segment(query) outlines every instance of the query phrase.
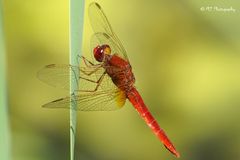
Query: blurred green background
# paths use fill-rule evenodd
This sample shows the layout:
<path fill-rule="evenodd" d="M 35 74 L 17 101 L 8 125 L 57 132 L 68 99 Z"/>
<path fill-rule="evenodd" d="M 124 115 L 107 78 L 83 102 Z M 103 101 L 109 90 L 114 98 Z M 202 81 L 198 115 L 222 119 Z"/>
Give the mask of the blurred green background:
<path fill-rule="evenodd" d="M 152 113 L 169 136 L 177 148 L 181 155 L 180 159 L 189 160 L 233 160 L 240 159 L 240 73 L 240 29 L 240 2 L 232 0 L 209 0 L 205 1 L 199 0 L 173 0 L 169 1 L 159 0 L 131 0 L 114 1 L 108 0 L 98 0 L 105 12 L 115 32 L 121 40 L 127 51 L 137 80 L 136 85 L 138 89 Z M 69 63 L 69 44 L 68 40 L 69 32 L 68 22 L 69 2 L 61 0 L 42 1 L 38 0 L 4 0 L 4 21 L 7 55 L 9 112 L 11 125 L 12 141 L 12 159 L 17 160 L 49 160 L 58 159 L 64 160 L 69 159 L 69 112 L 65 110 L 51 110 L 40 108 L 44 103 L 68 95 L 67 91 L 51 87 L 43 83 L 36 78 L 37 71 L 47 64 L 58 63 Z M 81 160 L 145 160 L 176 159 L 163 146 L 146 125 L 128 102 L 123 109 L 113 112 L 78 112 L 76 159 Z M 89 41 L 92 34 L 86 9 L 85 14 L 83 54 L 87 55 L 91 54 Z M 237 12 L 200 11 L 201 7 L 209 6 L 216 6 L 225 8 L 234 7 Z M 86 7 L 92 1 L 86 0 Z"/>

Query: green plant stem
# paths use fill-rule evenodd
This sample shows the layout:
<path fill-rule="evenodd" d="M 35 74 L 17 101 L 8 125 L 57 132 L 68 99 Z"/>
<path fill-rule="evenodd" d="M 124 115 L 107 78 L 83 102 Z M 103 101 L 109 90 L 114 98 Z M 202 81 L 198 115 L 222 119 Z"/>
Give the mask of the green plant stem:
<path fill-rule="evenodd" d="M 5 61 L 6 63 L 5 54 L 4 40 L 3 27 L 3 17 L 2 12 L 3 14 L 3 8 L 2 1 L 0 0 L 0 128 L 0 159 L 3 160 L 9 160 L 10 158 L 10 150 L 9 135 L 8 116 L 7 108 L 6 87 L 6 74 L 5 69 L 6 71 L 5 65 L 6 67 Z"/>
<path fill-rule="evenodd" d="M 70 43 L 70 64 L 76 66 L 79 64 L 78 60 L 78 56 L 80 56 L 82 49 L 83 26 L 84 14 L 84 0 L 70 0 L 70 39 L 69 37 Z M 76 108 L 76 103 L 72 102 L 74 103 L 71 103 L 70 118 L 70 160 L 74 160 L 74 156 L 75 136 L 76 131 L 77 117 L 76 110 L 73 109 Z M 76 78 L 80 77 L 77 74 L 80 74 L 76 71 L 75 71 L 70 74 L 76 74 L 75 76 L 70 76 L 70 82 L 71 82 L 70 90 L 70 94 L 74 93 L 74 91 L 78 90 L 78 79 L 72 78 L 71 77 L 76 77 Z"/>

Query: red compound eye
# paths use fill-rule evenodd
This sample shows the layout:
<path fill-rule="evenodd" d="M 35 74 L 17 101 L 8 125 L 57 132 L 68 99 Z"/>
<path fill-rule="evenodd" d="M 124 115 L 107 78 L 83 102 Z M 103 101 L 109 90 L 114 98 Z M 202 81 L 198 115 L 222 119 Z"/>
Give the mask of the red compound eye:
<path fill-rule="evenodd" d="M 99 62 L 102 62 L 104 57 L 104 53 L 102 47 L 100 46 L 96 46 L 98 47 L 95 47 L 93 51 L 95 59 Z"/>

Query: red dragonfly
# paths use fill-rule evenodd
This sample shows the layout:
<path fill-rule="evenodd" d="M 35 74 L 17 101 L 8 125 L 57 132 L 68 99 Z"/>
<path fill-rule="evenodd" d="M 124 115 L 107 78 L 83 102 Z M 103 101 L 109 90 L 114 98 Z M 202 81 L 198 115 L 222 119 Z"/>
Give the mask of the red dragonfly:
<path fill-rule="evenodd" d="M 160 127 L 159 125 L 148 109 L 139 93 L 134 86 L 135 80 L 130 63 L 125 50 L 115 33 L 114 33 L 110 24 L 107 18 L 99 4 L 94 2 L 89 5 L 89 16 L 92 27 L 94 31 L 94 35 L 92 37 L 92 42 L 95 43 L 93 47 L 93 55 L 96 63 L 91 62 L 84 57 L 80 57 L 83 62 L 80 66 L 64 65 L 51 64 L 46 66 L 38 72 L 38 78 L 44 82 L 56 87 L 69 88 L 69 77 L 72 76 L 72 79 L 76 79 L 76 83 L 80 83 L 80 87 L 73 96 L 58 99 L 44 105 L 42 107 L 53 108 L 71 108 L 70 105 L 71 102 L 79 104 L 74 109 L 82 111 L 109 111 L 119 109 L 125 104 L 126 99 L 128 99 L 154 133 L 169 151 L 177 157 L 181 156 L 176 150 L 174 146 L 165 133 Z M 79 78 L 74 77 L 79 75 Z"/>

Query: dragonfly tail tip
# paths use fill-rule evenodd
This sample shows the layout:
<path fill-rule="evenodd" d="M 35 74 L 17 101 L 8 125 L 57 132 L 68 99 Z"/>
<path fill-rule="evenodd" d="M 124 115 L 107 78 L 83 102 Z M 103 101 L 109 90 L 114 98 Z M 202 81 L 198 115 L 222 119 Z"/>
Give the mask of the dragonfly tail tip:
<path fill-rule="evenodd" d="M 174 155 L 178 158 L 180 158 L 180 154 L 176 151 L 176 153 Z"/>

